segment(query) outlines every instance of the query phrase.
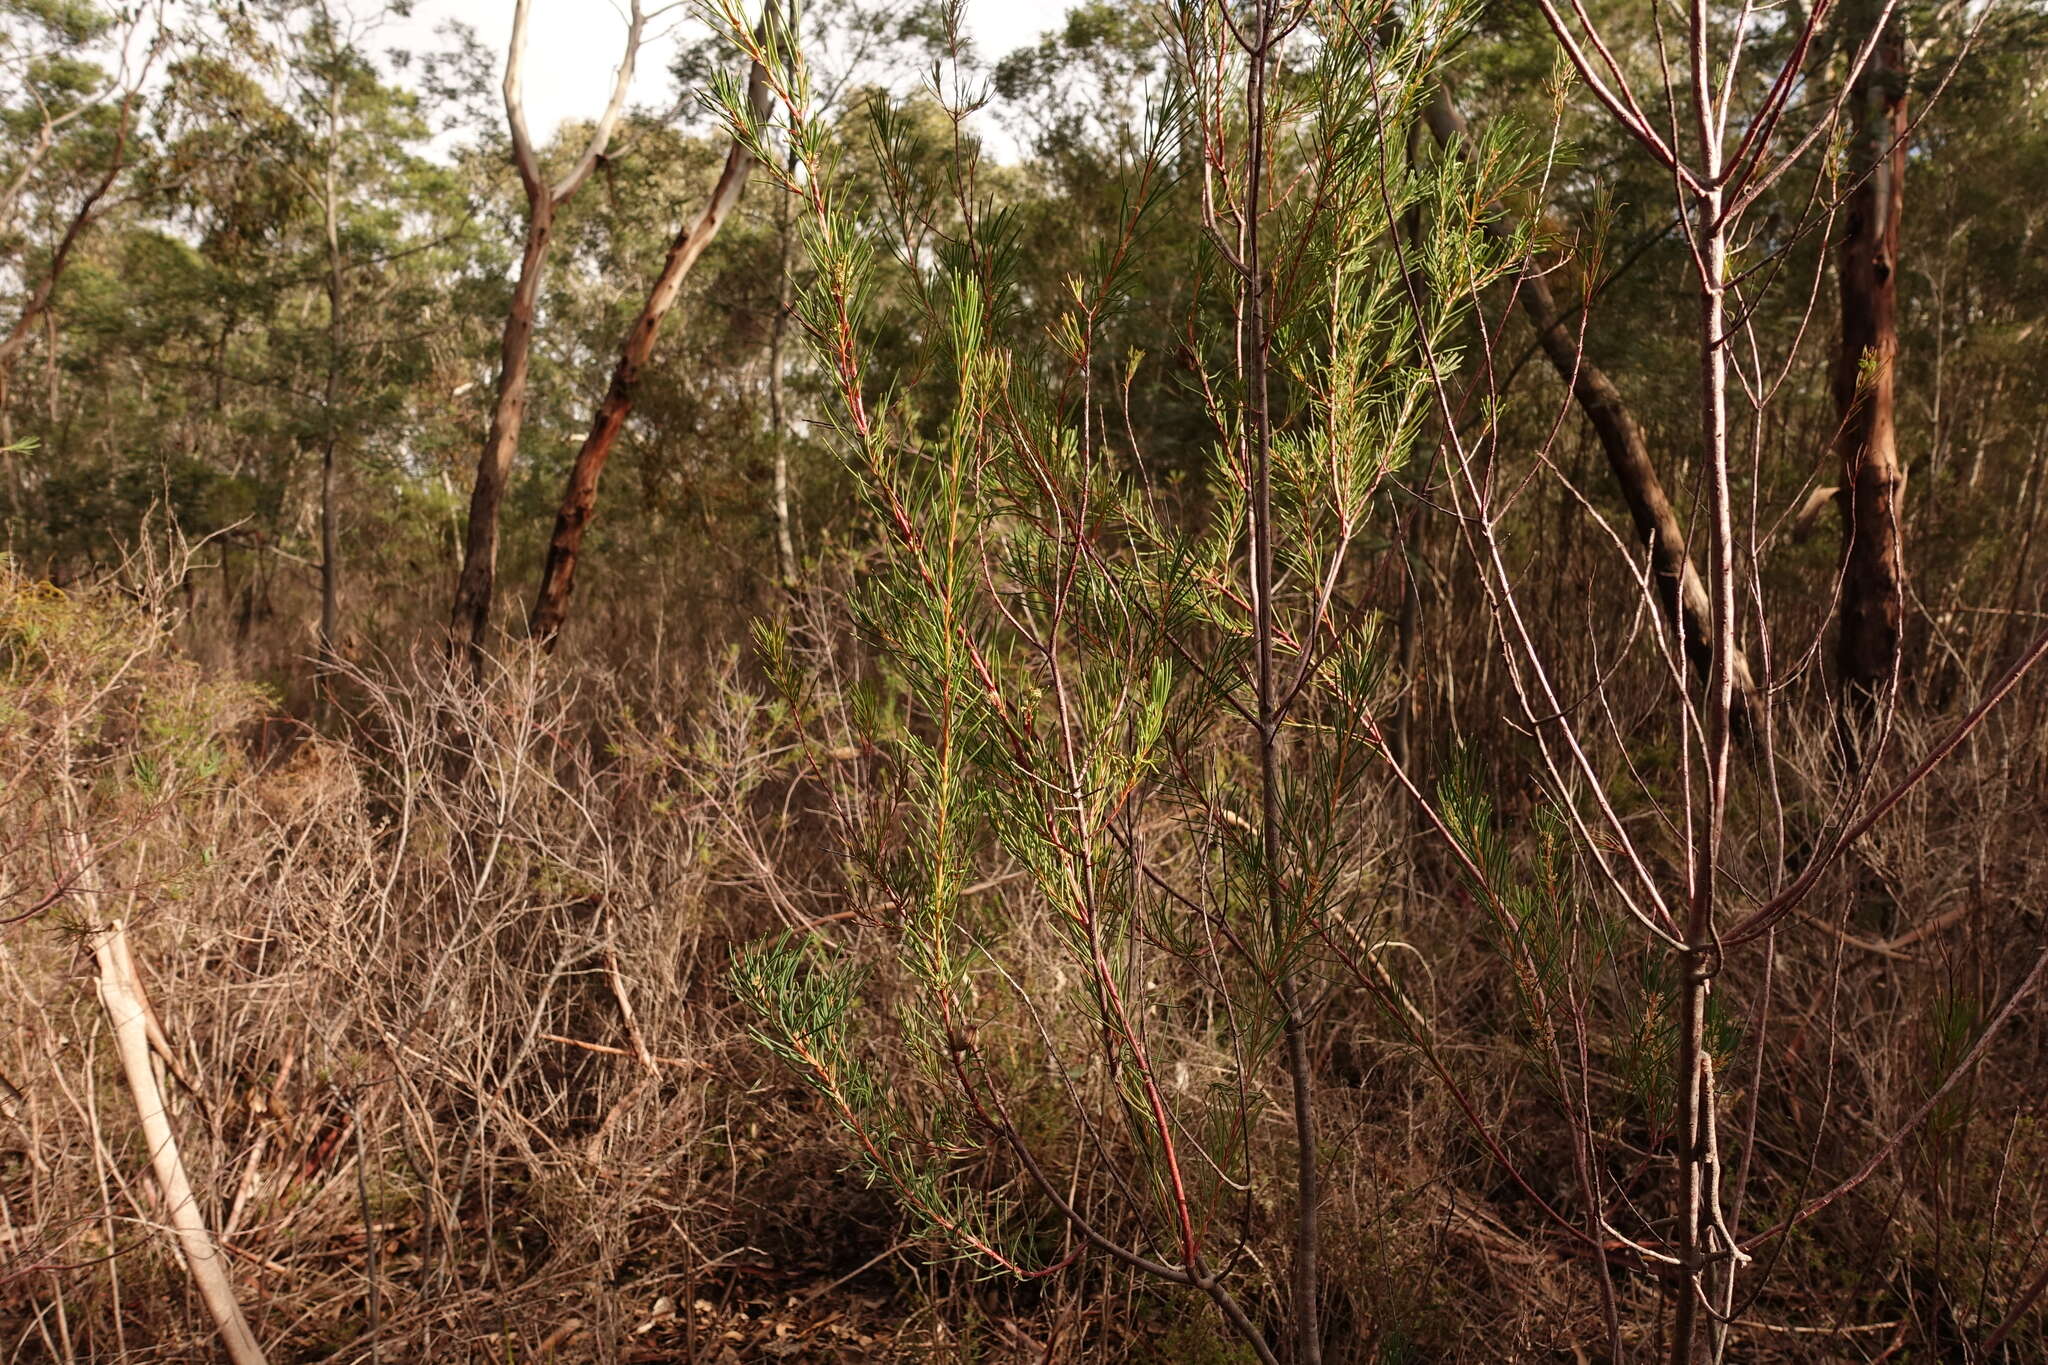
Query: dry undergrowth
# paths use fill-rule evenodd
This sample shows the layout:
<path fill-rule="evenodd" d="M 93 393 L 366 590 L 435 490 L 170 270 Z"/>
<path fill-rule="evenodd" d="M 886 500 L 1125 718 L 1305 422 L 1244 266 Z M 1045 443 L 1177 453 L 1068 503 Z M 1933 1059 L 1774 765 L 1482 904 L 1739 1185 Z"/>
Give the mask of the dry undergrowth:
<path fill-rule="evenodd" d="M 1234 1360 L 1200 1310 L 1094 1264 L 1055 1286 L 1019 1289 L 926 1253 L 889 1203 L 850 1172 L 848 1146 L 810 1098 L 751 1042 L 723 982 L 734 947 L 791 928 L 871 960 L 877 938 L 846 893 L 833 850 L 857 777 L 828 802 L 792 759 L 787 716 L 740 685 L 744 667 L 727 657 L 655 721 L 602 676 L 509 654 L 481 696 L 426 655 L 338 676 L 326 735 L 283 720 L 254 688 L 200 671 L 175 649 L 160 594 L 58 593 L 8 572 L 0 582 L 3 931 L 0 951 L 0 1354 L 11 1360 L 213 1360 L 211 1326 L 160 1228 L 163 1213 L 82 957 L 78 888 L 88 884 L 127 921 L 169 1050 L 159 1059 L 188 1166 L 256 1333 L 278 1361 Z M 1898 1122 L 2038 930 L 2048 854 L 2007 832 L 2039 823 L 2043 741 L 2013 718 L 1873 842 L 1831 928 L 1786 958 L 1779 1066 L 1794 1103 L 1759 1126 L 1774 1151 L 1799 1152 L 1827 1106 L 1850 1149 Z M 1350 1359 L 1564 1360 L 1602 1338 L 1591 1267 L 1540 1229 L 1427 1070 L 1366 1001 L 1335 993 L 1321 1015 L 1334 1333 L 1355 1343 Z M 1925 1341 L 1964 1340 L 2012 1292 L 2047 1216 L 2039 1002 L 1951 1107 L 1782 1267 L 1779 1292 L 1751 1309 L 1753 1360 L 1906 1359 Z M 1455 889 L 1411 867 L 1396 928 L 1429 970 L 1411 980 L 1447 1055 L 1535 1170 L 1549 1160 L 1541 1108 L 1515 1086 L 1517 1047 Z M 1660 1295 L 1648 1276 L 1617 1287 L 1647 1341 Z M 89 867 L 63 856 L 67 831 L 95 850 Z"/>

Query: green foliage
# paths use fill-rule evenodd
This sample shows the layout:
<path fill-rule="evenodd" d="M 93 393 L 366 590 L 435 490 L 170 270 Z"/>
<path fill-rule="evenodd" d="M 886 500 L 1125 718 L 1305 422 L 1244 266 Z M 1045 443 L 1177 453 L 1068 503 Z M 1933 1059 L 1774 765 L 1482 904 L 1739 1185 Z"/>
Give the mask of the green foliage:
<path fill-rule="evenodd" d="M 89 812 L 93 820 L 143 821 L 175 802 L 203 800 L 243 772 L 236 731 L 266 705 L 260 692 L 237 679 L 210 677 L 171 647 L 161 606 L 105 588 L 68 592 L 28 578 L 10 561 L 0 561 L 0 751 L 53 811 Z"/>
<path fill-rule="evenodd" d="M 1667 662 L 1632 509 L 1518 303 L 1541 273 L 1580 357 L 1612 383 L 1701 554 L 1697 327 L 1673 292 L 1693 268 L 1670 178 L 1614 127 L 1527 6 L 1311 3 L 1267 71 L 1258 169 L 1236 5 L 1075 6 L 1024 50 L 983 62 L 942 4 L 826 0 L 789 10 L 722 0 L 674 66 L 685 117 L 634 109 L 590 185 L 557 219 L 499 565 L 509 589 L 530 580 L 624 328 L 737 138 L 761 163 L 673 312 L 608 471 L 569 634 L 546 676 L 593 683 L 544 762 L 602 770 L 575 836 L 605 848 L 603 869 L 513 839 L 493 860 L 507 906 L 610 904 L 614 827 L 636 809 L 693 874 L 722 872 L 718 828 L 800 846 L 783 863 L 757 849 L 713 900 L 723 933 L 804 924 L 734 954 L 725 983 L 853 1169 L 968 1274 L 1053 1275 L 1083 1258 L 1207 1275 L 1266 1323 L 1283 1318 L 1297 1196 L 1291 1041 L 1307 1038 L 1314 1152 L 1330 1164 L 1323 1283 L 1384 1358 L 1449 1358 L 1461 1331 L 1525 1355 L 1462 1282 L 1462 1247 L 1512 1237 L 1584 1306 L 1599 1299 L 1586 1217 L 1655 1249 L 1668 1235 L 1682 1000 L 1704 993 L 1701 1049 L 1716 1078 L 1724 1209 L 1798 1211 L 1972 1053 L 2011 985 L 2034 859 L 2024 838 L 1993 837 L 1953 876 L 1947 835 L 1863 836 L 1855 885 L 1827 880 L 1778 938 L 1735 945 L 1703 993 L 1681 941 L 1698 868 L 1701 724 Z M 321 698 L 330 734 L 360 719 L 345 693 L 440 627 L 527 203 L 507 158 L 493 52 L 459 33 L 439 52 L 388 53 L 378 6 L 221 2 L 169 35 L 126 125 L 113 70 L 125 15 L 82 0 L 0 0 L 0 340 L 25 319 L 0 381 L 0 511 L 14 560 L 0 576 L 0 755 L 48 796 L 22 837 L 48 841 L 69 801 L 119 831 L 248 777 L 236 732 L 262 704 L 235 676 L 309 678 L 323 454 L 334 453 L 348 675 Z M 1898 447 L 1909 461 L 1910 677 L 1887 763 L 1923 753 L 2036 628 L 2048 266 L 2032 185 L 2048 180 L 2039 2 L 1973 11 L 1970 39 L 1907 5 L 1916 58 L 1898 299 Z M 1762 749 L 1738 748 L 1715 891 L 1721 928 L 1783 888 L 1857 802 L 1813 740 L 1842 545 L 1793 510 L 1838 479 L 1828 286 L 1847 133 L 1838 129 L 1747 210 L 1727 275 L 1756 408 L 1738 411 L 1738 610 L 1774 708 Z M 1897 1258 L 1982 1318 L 2011 1294 L 2037 1125 L 2012 1123 L 2013 1162 L 1988 1159 L 1976 1078 L 1954 1087 L 1888 1167 L 1783 1250 L 1842 1320 L 1940 1319 L 1850 1279 L 1830 1238 L 1895 1204 Z M 1971 780 L 1900 820 L 2026 831 L 2043 728 L 2023 720 L 1964 745 Z M 1646 8 L 1598 0 L 1617 65 L 1651 87 L 1674 30 Z M 1801 78 L 1800 118 L 1827 106 L 1848 54 L 1833 19 Z M 1760 9 L 1746 18 L 1750 73 L 1786 56 L 1791 25 Z M 770 577 L 781 459 L 803 583 Z M 135 567 L 167 525 L 204 545 L 170 580 Z M 1474 130 L 1439 152 L 1424 117 L 1445 81 Z M 1160 1353 L 1239 1358 L 1205 1318 Z M 440 819 L 406 835 L 452 867 L 470 850 Z M 1816 1303 L 1767 1296 L 1737 1314 L 1804 1321 Z M 1262 614 L 1253 523 L 1272 532 L 1273 590 Z M 745 107 L 753 58 L 773 87 L 767 116 Z M 540 155 L 562 166 L 587 131 L 569 124 Z M 1625 1335 L 1648 1275 L 1619 1275 Z M 370 747 L 421 720 L 363 722 Z"/>
<path fill-rule="evenodd" d="M 82 46 L 104 35 L 112 26 L 115 17 L 103 7 L 88 0 L 5 0 L 0 12 L 9 18 L 33 23 L 67 45 Z"/>
<path fill-rule="evenodd" d="M 1219 367 L 1204 379 L 1206 505 L 1169 514 L 1111 446 L 1141 357 L 1117 371 L 1097 359 L 1150 239 L 1200 203 L 1171 189 L 1171 163 L 1198 156 L 1197 99 L 1175 99 L 1126 170 L 1116 209 L 1053 296 L 1036 301 L 1000 207 L 959 222 L 907 217 L 979 195 L 971 166 L 951 164 L 952 186 L 927 194 L 904 114 L 885 104 L 871 114 L 891 211 L 864 202 L 838 151 L 808 130 L 801 65 L 775 68 L 784 126 L 797 151 L 811 281 L 800 314 L 839 390 L 841 447 L 885 533 L 854 606 L 900 700 L 856 745 L 884 756 L 887 810 L 850 830 L 859 893 L 873 901 L 909 990 L 855 1011 L 852 979 L 786 938 L 741 957 L 734 979 L 769 1048 L 806 1078 L 852 1132 L 865 1166 L 950 1244 L 1013 1272 L 1025 1264 L 991 1248 L 1020 1214 L 1008 1182 L 1024 1182 L 1030 1206 L 1109 1205 L 1113 1238 L 1172 1265 L 1243 1216 L 1244 1198 L 1284 1201 L 1283 1166 L 1258 1134 L 1285 1027 L 1273 982 L 1337 970 L 1325 942 L 1363 930 L 1374 853 L 1363 811 L 1382 750 L 1374 718 L 1389 690 L 1377 616 L 1338 614 L 1331 591 L 1436 420 L 1434 376 L 1458 370 L 1472 292 L 1516 269 L 1521 247 L 1482 232 L 1482 214 L 1523 168 L 1502 134 L 1469 163 L 1411 164 L 1389 132 L 1426 90 L 1439 52 L 1421 39 L 1380 47 L 1334 29 L 1303 68 L 1282 136 L 1305 187 L 1268 209 L 1258 229 L 1294 261 L 1272 323 L 1279 393 L 1269 420 L 1271 498 L 1287 597 L 1277 605 L 1285 775 L 1265 794 L 1246 747 L 1257 705 L 1242 523 L 1254 495 L 1249 377 L 1222 366 L 1235 343 L 1210 331 L 1196 343 Z M 879 390 L 868 377 L 882 308 L 905 297 L 917 308 L 914 386 Z M 966 1113 L 1017 1166 L 1002 1186 L 927 1159 L 963 1132 Z M 785 636 L 761 637 L 792 713 L 815 688 L 792 665 Z M 766 135 L 725 88 L 727 115 L 765 150 Z M 1428 226 L 1412 240 L 1388 234 L 1413 213 Z M 1222 320 L 1205 305 L 1187 324 L 1201 330 Z M 1110 19 L 1082 13 L 1066 39 Z"/>

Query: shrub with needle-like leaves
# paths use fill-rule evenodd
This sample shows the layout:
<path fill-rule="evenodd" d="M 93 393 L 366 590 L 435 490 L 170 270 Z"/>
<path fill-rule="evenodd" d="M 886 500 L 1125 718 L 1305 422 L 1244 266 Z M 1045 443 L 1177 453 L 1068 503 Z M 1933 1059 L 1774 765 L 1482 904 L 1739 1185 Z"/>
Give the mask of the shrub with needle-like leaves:
<path fill-rule="evenodd" d="M 895 800 L 855 832 L 850 856 L 909 988 L 865 1001 L 861 968 L 787 937 L 742 955 L 733 976 L 768 1045 L 825 1097 L 867 1165 L 938 1238 L 1014 1274 L 1042 1274 L 1094 1253 L 1206 1294 L 1260 1359 L 1318 1360 L 1318 1110 L 1305 1039 L 1312 998 L 1374 956 L 1374 878 L 1391 824 L 1370 814 L 1394 792 L 1379 720 L 1391 693 L 1380 619 L 1358 592 L 1399 511 L 1394 477 L 1433 447 L 1439 387 L 1460 370 L 1469 301 L 1517 266 L 1518 242 L 1484 232 L 1483 214 L 1523 168 L 1500 142 L 1465 160 L 1411 161 L 1403 133 L 1461 16 L 1454 4 L 1379 10 L 1327 3 L 1280 32 L 1273 11 L 1184 6 L 1172 16 L 1181 69 L 1152 108 L 1150 147 L 1093 276 L 1069 278 L 1050 327 L 1025 329 L 1012 239 L 959 163 L 948 216 L 892 241 L 886 215 L 839 197 L 829 154 L 804 123 L 804 68 L 768 36 L 750 40 L 778 88 L 817 279 L 804 318 L 843 391 L 840 436 L 887 538 L 857 608 L 885 662 L 862 736 Z M 1186 353 L 1212 429 L 1203 496 L 1166 501 L 1151 486 L 1125 403 L 1138 357 L 1101 353 L 1129 265 L 1163 218 L 1197 215 L 1204 249 Z M 881 391 L 863 365 L 864 305 L 882 288 L 919 300 L 929 370 L 915 386 Z M 770 636 L 766 653 L 794 694 L 805 687 L 786 641 Z"/>

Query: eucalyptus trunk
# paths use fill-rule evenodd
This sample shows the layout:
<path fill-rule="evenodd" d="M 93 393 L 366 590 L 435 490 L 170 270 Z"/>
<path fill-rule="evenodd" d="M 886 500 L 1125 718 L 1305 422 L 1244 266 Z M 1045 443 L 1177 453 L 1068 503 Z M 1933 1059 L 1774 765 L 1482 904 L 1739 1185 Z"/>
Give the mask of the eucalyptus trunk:
<path fill-rule="evenodd" d="M 1853 726 L 1900 673 L 1904 573 L 1900 517 L 1906 477 L 1897 450 L 1895 383 L 1897 278 L 1907 134 L 1907 84 L 1899 22 L 1890 18 L 1853 85 L 1849 103 L 1851 185 L 1837 258 L 1842 338 L 1833 374 L 1844 540 L 1836 659 L 1843 692 L 1844 720 Z M 1865 2 L 1851 33 L 1860 39 L 1886 18 L 1883 6 Z"/>
<path fill-rule="evenodd" d="M 537 199 L 528 221 L 520 269 L 502 335 L 495 401 L 472 492 L 461 567 L 451 615 L 451 632 L 479 657 L 487 637 L 494 594 L 501 510 L 525 414 L 537 297 L 552 238 L 554 205 Z"/>
<path fill-rule="evenodd" d="M 320 478 L 321 604 L 318 632 L 318 657 L 323 666 L 333 666 L 338 622 L 339 578 L 338 515 L 336 484 L 339 431 L 337 408 L 343 363 L 345 270 L 339 235 L 339 194 L 337 170 L 341 83 L 337 79 L 330 82 L 328 104 L 330 142 L 323 184 L 323 223 L 327 256 L 328 354 L 323 396 L 321 474 Z"/>
<path fill-rule="evenodd" d="M 525 125 L 523 83 L 530 0 L 517 0 L 502 89 L 514 163 L 529 206 L 519 272 L 502 334 L 494 407 L 478 465 L 465 536 L 463 559 L 451 611 L 451 643 L 466 647 L 473 671 L 481 673 L 495 591 L 500 515 L 523 424 L 537 303 L 558 210 L 582 187 L 609 145 L 623 111 L 646 19 L 641 0 L 632 1 L 622 59 L 614 77 L 610 99 L 575 163 L 559 181 L 547 182 Z"/>
<path fill-rule="evenodd" d="M 530 635 L 551 651 L 566 617 L 585 532 L 595 509 L 600 476 L 636 400 L 639 383 L 656 347 L 663 321 L 676 303 L 684 280 L 738 204 L 756 159 L 740 138 L 735 138 L 710 198 L 697 218 L 683 226 L 671 243 L 661 269 L 640 312 L 629 329 L 607 389 L 567 478 L 529 624 Z M 750 108 L 756 120 L 765 116 L 770 98 L 762 68 L 755 64 L 749 82 Z"/>

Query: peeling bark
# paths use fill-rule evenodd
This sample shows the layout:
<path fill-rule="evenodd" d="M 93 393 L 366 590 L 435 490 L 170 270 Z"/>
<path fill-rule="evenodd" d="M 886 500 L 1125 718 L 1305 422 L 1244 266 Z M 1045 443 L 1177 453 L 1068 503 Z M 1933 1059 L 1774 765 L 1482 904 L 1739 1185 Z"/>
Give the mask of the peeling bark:
<path fill-rule="evenodd" d="M 1853 724 L 1891 684 L 1900 671 L 1904 571 L 1899 517 L 1906 479 L 1897 453 L 1894 379 L 1897 350 L 1896 293 L 1907 125 L 1907 84 L 1899 23 L 1890 22 L 1854 83 L 1846 114 L 1853 121 L 1849 172 L 1853 177 L 1837 259 L 1841 312 L 1841 343 L 1831 381 L 1838 420 L 1835 444 L 1841 472 L 1844 541 L 1836 661 L 1843 692 L 1844 721 Z M 1883 10 L 1850 31 L 1861 37 Z"/>
<path fill-rule="evenodd" d="M 623 111 L 645 24 L 642 0 L 633 0 L 624 51 L 608 104 L 574 166 L 554 185 L 545 181 L 523 117 L 523 79 L 530 0 L 517 0 L 503 88 L 513 159 L 530 205 L 520 270 L 502 336 L 496 397 L 473 488 L 462 562 L 451 612 L 451 642 L 467 648 L 472 668 L 480 671 L 489 630 L 495 587 L 500 513 L 524 418 L 536 306 L 557 211 L 581 188 L 608 147 Z"/>
<path fill-rule="evenodd" d="M 698 217 L 678 231 L 645 303 L 627 334 L 609 383 L 567 479 L 529 624 L 530 635 L 551 651 L 565 619 L 584 534 L 594 513 L 599 480 L 610 453 L 636 399 L 638 385 L 657 342 L 662 323 L 677 301 L 682 283 L 738 203 L 755 160 L 736 137 L 711 195 Z M 756 118 L 765 117 L 771 99 L 765 71 L 756 63 L 749 78 L 749 104 Z"/>

